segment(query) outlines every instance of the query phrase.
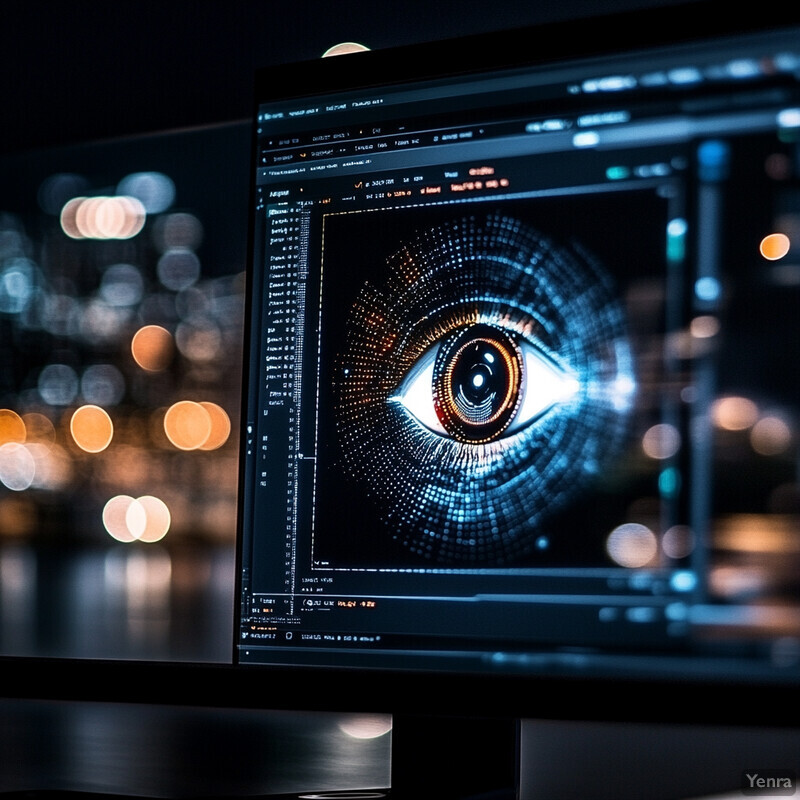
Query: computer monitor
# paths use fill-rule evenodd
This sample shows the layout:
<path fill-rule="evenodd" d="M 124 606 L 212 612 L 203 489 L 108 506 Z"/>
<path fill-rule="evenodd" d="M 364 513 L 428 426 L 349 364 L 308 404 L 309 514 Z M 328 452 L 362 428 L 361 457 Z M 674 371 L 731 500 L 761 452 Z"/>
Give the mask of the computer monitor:
<path fill-rule="evenodd" d="M 7 661 L 25 695 L 268 708 L 383 711 L 395 715 L 393 747 L 398 796 L 415 796 L 408 777 L 431 780 L 426 768 L 469 759 L 462 789 L 502 785 L 516 765 L 510 722 L 525 718 L 783 726 L 796 724 L 786 695 L 800 685 L 798 381 L 800 62 L 800 25 L 790 10 L 761 5 L 758 15 L 696 2 L 440 42 L 271 66 L 256 75 L 241 447 L 235 638 L 231 664 Z"/>
<path fill-rule="evenodd" d="M 704 17 L 701 5 L 597 19 L 586 28 L 563 24 L 396 50 L 365 52 L 264 70 L 257 77 L 244 397 L 237 662 L 243 669 L 283 666 L 417 674 L 439 687 L 450 675 L 490 680 L 491 697 L 467 702 L 532 712 L 539 702 L 522 693 L 501 702 L 493 687 L 546 678 L 735 682 L 796 685 L 800 670 L 797 570 L 798 506 L 797 260 L 800 31 L 775 17 Z"/>

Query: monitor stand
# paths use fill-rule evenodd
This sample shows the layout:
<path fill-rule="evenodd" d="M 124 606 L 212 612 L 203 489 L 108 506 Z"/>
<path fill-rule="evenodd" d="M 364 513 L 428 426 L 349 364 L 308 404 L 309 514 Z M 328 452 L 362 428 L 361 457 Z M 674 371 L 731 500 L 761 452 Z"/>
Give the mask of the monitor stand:
<path fill-rule="evenodd" d="M 432 714 L 411 716 L 393 715 L 392 741 L 391 800 L 514 800 L 517 796 L 520 721 L 514 718 L 505 719 L 441 716 Z"/>
<path fill-rule="evenodd" d="M 775 773 L 800 777 L 800 729 L 672 724 L 538 720 L 523 720 L 520 725 L 519 800 L 541 800 L 545 798 L 591 798 L 595 800 L 700 800 L 725 800 L 738 799 L 757 792 L 743 792 L 748 775 Z M 688 693 L 687 702 L 703 703 L 703 697 L 693 697 Z"/>
<path fill-rule="evenodd" d="M 640 723 L 521 719 L 483 719 L 432 717 L 395 717 L 392 736 L 392 800 L 542 800 L 552 798 L 591 798 L 595 800 L 725 800 L 742 797 L 748 774 L 800 776 L 800 728 Z"/>

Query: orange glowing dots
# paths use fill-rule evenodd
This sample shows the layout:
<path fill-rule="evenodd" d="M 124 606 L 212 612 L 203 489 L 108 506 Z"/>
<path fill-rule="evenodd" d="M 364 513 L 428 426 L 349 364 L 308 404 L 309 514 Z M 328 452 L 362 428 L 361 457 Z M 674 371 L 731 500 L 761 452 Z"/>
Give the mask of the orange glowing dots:
<path fill-rule="evenodd" d="M 227 441 L 231 430 L 231 425 L 229 417 L 225 410 L 215 403 L 209 402 L 201 402 L 200 405 L 208 412 L 211 423 L 211 432 L 206 442 L 199 446 L 201 450 L 208 451 L 218 449 Z"/>
<path fill-rule="evenodd" d="M 773 233 L 763 238 L 759 246 L 760 253 L 766 259 L 772 261 L 781 259 L 788 253 L 791 245 L 789 237 L 782 233 Z"/>
<path fill-rule="evenodd" d="M 199 403 L 191 401 L 179 401 L 168 408 L 164 417 L 164 430 L 170 442 L 176 447 L 182 450 L 194 450 L 203 447 L 211 435 L 212 431 L 212 419 L 208 410 Z"/>
<path fill-rule="evenodd" d="M 135 498 L 125 495 L 117 495 L 107 502 L 103 511 L 103 524 L 109 534 L 118 541 L 125 543 L 136 541 L 151 543 L 161 540 L 168 532 L 171 522 L 171 515 L 165 503 L 156 497 L 146 496 Z"/>
<path fill-rule="evenodd" d="M 98 406 L 92 405 L 84 405 L 77 409 L 73 414 L 70 421 L 70 430 L 73 438 L 78 447 L 87 452 L 94 453 L 100 452 L 107 448 L 113 437 L 113 423 L 107 412 Z"/>
<path fill-rule="evenodd" d="M 174 351 L 174 342 L 171 333 L 161 326 L 155 325 L 148 325 L 139 329 L 133 337 L 131 344 L 131 349 L 134 360 L 142 369 L 152 372 L 160 372 L 167 368 L 172 358 Z"/>
<path fill-rule="evenodd" d="M 22 417 L 12 410 L 4 408 L 0 410 L 0 445 L 11 442 L 20 443 L 24 443 L 26 439 L 26 427 Z"/>

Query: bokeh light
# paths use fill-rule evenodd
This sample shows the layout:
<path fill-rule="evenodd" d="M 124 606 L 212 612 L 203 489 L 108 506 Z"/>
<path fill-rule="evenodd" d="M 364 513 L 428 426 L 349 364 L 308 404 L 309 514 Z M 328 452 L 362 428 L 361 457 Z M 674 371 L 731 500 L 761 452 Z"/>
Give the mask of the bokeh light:
<path fill-rule="evenodd" d="M 695 545 L 695 537 L 691 528 L 685 525 L 676 525 L 669 528 L 664 532 L 661 543 L 662 548 L 664 552 L 669 558 L 676 559 L 682 559 L 687 557 L 693 552 Z"/>
<path fill-rule="evenodd" d="M 54 443 L 32 442 L 26 445 L 27 449 L 33 458 L 35 472 L 30 488 L 51 492 L 60 492 L 68 489 L 73 479 L 74 473 L 74 462 L 64 447 Z"/>
<path fill-rule="evenodd" d="M 64 206 L 61 212 L 60 219 L 63 232 L 72 239 L 117 240 L 129 239 L 139 234 L 145 225 L 146 211 L 141 202 L 134 197 L 123 196 L 78 197 L 70 199 Z"/>
<path fill-rule="evenodd" d="M 75 173 L 56 173 L 45 179 L 40 185 L 38 192 L 39 207 L 48 215 L 57 216 L 61 213 L 64 207 L 70 199 L 85 195 L 90 190 L 90 183 L 86 177 Z"/>
<path fill-rule="evenodd" d="M 646 455 L 651 458 L 661 460 L 670 458 L 678 452 L 681 444 L 680 432 L 672 425 L 665 423 L 661 423 L 653 426 L 647 430 L 643 437 L 642 446 Z"/>
<path fill-rule="evenodd" d="M 144 280 L 141 270 L 137 267 L 130 264 L 120 263 L 109 266 L 104 272 L 99 291 L 100 295 L 105 302 L 112 306 L 134 306 L 140 302 L 144 294 Z"/>
<path fill-rule="evenodd" d="M 142 496 L 131 502 L 126 512 L 126 524 L 136 540 L 151 543 L 159 541 L 167 534 L 171 522 L 169 510 L 164 502 L 154 496 Z"/>
<path fill-rule="evenodd" d="M 112 441 L 114 430 L 112 421 L 106 410 L 94 405 L 84 405 L 77 409 L 73 414 L 70 421 L 70 431 L 77 446 L 88 453 L 98 453 L 106 449 Z"/>
<path fill-rule="evenodd" d="M 10 490 L 17 492 L 26 490 L 32 485 L 35 475 L 35 462 L 32 454 L 25 445 L 15 442 L 8 442 L 0 446 L 0 483 Z"/>
<path fill-rule="evenodd" d="M 86 368 L 80 380 L 80 392 L 86 402 L 92 404 L 100 406 L 111 406 L 119 404 L 123 399 L 125 391 L 125 378 L 119 369 L 112 364 L 95 364 Z"/>
<path fill-rule="evenodd" d="M 55 428 L 51 420 L 45 415 L 39 412 L 33 411 L 22 414 L 22 420 L 25 426 L 27 441 L 51 444 L 55 442 L 56 435 Z"/>
<path fill-rule="evenodd" d="M 172 359 L 174 351 L 174 341 L 171 333 L 163 327 L 158 325 L 148 325 L 139 329 L 132 338 L 131 349 L 134 360 L 142 369 L 152 372 L 160 372 L 167 369 Z"/>
<path fill-rule="evenodd" d="M 342 42 L 330 47 L 323 53 L 322 57 L 330 57 L 334 56 L 367 51 L 370 49 L 362 44 L 354 42 Z"/>
<path fill-rule="evenodd" d="M 174 182 L 165 174 L 153 171 L 145 171 L 131 174 L 122 179 L 116 187 L 116 194 L 136 198 L 143 206 L 147 214 L 152 215 L 159 214 L 169 209 L 175 200 L 176 190 Z"/>
<path fill-rule="evenodd" d="M 11 314 L 20 314 L 29 306 L 36 292 L 36 277 L 35 264 L 27 258 L 15 257 L 5 261 L 0 272 L 0 313 Z"/>
<path fill-rule="evenodd" d="M 759 247 L 761 255 L 766 259 L 772 261 L 781 259 L 789 252 L 791 245 L 789 238 L 785 233 L 773 233 L 763 238 Z"/>
<path fill-rule="evenodd" d="M 205 451 L 215 450 L 221 447 L 228 441 L 231 430 L 231 424 L 229 416 L 223 408 L 214 402 L 204 401 L 199 404 L 205 409 L 209 416 L 211 423 L 211 430 L 208 439 L 198 448 Z"/>
<path fill-rule="evenodd" d="M 178 292 L 187 289 L 196 283 L 200 277 L 200 262 L 196 254 L 188 248 L 173 248 L 166 251 L 159 260 L 157 266 L 157 274 L 162 285 L 169 290 Z"/>
<path fill-rule="evenodd" d="M 196 250 L 203 241 L 204 229 L 200 220 L 193 214 L 186 212 L 175 212 L 158 218 L 154 225 L 153 231 L 154 243 L 157 249 L 163 253 L 172 250 Z"/>
<path fill-rule="evenodd" d="M 756 452 L 765 456 L 774 456 L 785 452 L 790 448 L 793 438 L 791 426 L 781 417 L 774 415 L 767 415 L 760 418 L 753 426 L 750 432 L 750 444 Z"/>
<path fill-rule="evenodd" d="M 370 715 L 360 715 L 348 716 L 341 719 L 338 724 L 341 731 L 352 738 L 359 739 L 375 739 L 388 733 L 392 730 L 393 722 L 391 715 L 370 714 Z"/>
<path fill-rule="evenodd" d="M 700 339 L 706 339 L 714 337 L 719 333 L 720 327 L 720 322 L 718 318 L 712 315 L 701 315 L 691 320 L 690 327 L 690 332 L 693 337 Z"/>
<path fill-rule="evenodd" d="M 613 561 L 621 566 L 631 568 L 640 568 L 649 565 L 657 555 L 658 545 L 656 537 L 651 529 L 641 523 L 625 523 L 615 528 L 609 535 L 606 542 L 606 549 L 608 554 Z"/>
<path fill-rule="evenodd" d="M 716 425 L 724 430 L 735 431 L 745 430 L 755 424 L 758 418 L 758 408 L 754 401 L 747 398 L 735 396 L 728 396 L 716 400 L 712 406 L 712 417 Z"/>
<path fill-rule="evenodd" d="M 23 443 L 26 439 L 26 425 L 21 416 L 11 409 L 0 409 L 0 445 L 8 443 Z"/>
<path fill-rule="evenodd" d="M 51 364 L 44 367 L 39 375 L 38 386 L 39 392 L 42 398 L 47 404 L 55 406 L 69 406 L 75 399 L 79 390 L 79 380 L 74 368 L 65 364 Z"/>
<path fill-rule="evenodd" d="M 150 496 L 135 498 L 125 495 L 117 495 L 109 500 L 104 507 L 102 517 L 106 531 L 116 540 L 123 543 L 138 541 L 149 543 L 160 541 L 168 532 L 171 524 L 171 516 L 165 503 L 156 497 Z"/>
<path fill-rule="evenodd" d="M 135 537 L 128 527 L 126 516 L 130 505 L 134 502 L 134 498 L 126 495 L 118 495 L 113 497 L 105 504 L 102 515 L 104 527 L 111 536 L 118 541 L 125 543 L 135 541 Z"/>
<path fill-rule="evenodd" d="M 221 351 L 223 345 L 221 332 L 216 324 L 209 320 L 196 319 L 189 322 L 184 322 L 178 325 L 175 334 L 175 343 L 179 350 L 188 360 L 196 362 L 212 362 L 216 360 L 222 355 Z"/>
<path fill-rule="evenodd" d="M 184 400 L 174 404 L 167 409 L 164 416 L 164 429 L 168 439 L 177 448 L 183 450 L 196 450 L 205 445 L 212 433 L 212 419 L 207 409 L 199 403 L 192 401 Z"/>

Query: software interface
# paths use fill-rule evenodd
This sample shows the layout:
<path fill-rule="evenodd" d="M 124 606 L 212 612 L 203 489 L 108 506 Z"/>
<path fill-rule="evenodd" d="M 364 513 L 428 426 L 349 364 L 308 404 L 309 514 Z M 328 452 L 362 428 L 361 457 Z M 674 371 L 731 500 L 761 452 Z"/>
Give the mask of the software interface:
<path fill-rule="evenodd" d="M 797 527 L 797 417 L 800 268 L 792 259 L 791 239 L 800 222 L 797 177 L 800 53 L 796 37 L 777 37 L 529 69 L 522 69 L 265 102 L 258 108 L 249 380 L 247 393 L 238 660 L 246 662 L 515 669 L 536 665 L 537 654 L 577 648 L 606 652 L 701 647 L 771 621 L 793 621 L 796 578 L 787 578 Z"/>

